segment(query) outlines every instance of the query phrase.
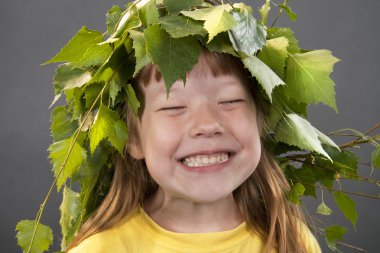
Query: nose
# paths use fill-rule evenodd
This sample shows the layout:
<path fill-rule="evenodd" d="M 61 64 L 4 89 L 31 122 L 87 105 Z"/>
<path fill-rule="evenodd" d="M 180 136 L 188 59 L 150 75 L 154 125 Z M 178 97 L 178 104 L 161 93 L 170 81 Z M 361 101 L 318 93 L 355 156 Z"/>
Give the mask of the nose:
<path fill-rule="evenodd" d="M 225 131 L 221 120 L 216 109 L 211 108 L 211 106 L 202 106 L 195 111 L 192 115 L 192 125 L 190 131 L 191 137 L 205 137 L 207 138 L 219 135 L 222 135 Z"/>

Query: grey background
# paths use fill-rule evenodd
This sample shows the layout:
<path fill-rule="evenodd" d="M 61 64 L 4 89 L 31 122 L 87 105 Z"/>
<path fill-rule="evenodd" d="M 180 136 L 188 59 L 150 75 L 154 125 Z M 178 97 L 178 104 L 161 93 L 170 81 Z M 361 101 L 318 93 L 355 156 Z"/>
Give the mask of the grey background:
<path fill-rule="evenodd" d="M 51 81 L 55 66 L 40 67 L 40 64 L 51 57 L 84 25 L 96 30 L 105 31 L 105 13 L 113 4 L 122 5 L 124 1 L 57 0 L 7 1 L 1 0 L 0 5 L 0 171 L 0 252 L 22 252 L 16 245 L 14 227 L 20 219 L 33 219 L 53 179 L 46 149 L 51 142 L 49 131 L 49 118 L 51 110 L 48 109 L 53 97 L 53 88 Z M 332 110 L 324 106 L 311 106 L 310 111 L 310 118 L 314 125 L 326 132 L 346 127 L 364 131 L 380 120 L 379 103 L 380 86 L 378 81 L 380 49 L 379 20 L 380 0 L 293 0 L 290 5 L 299 16 L 299 21 L 295 23 L 288 22 L 287 17 L 281 18 L 279 24 L 292 26 L 302 47 L 307 49 L 328 48 L 343 62 L 338 63 L 332 76 L 336 84 L 337 102 L 340 111 L 338 115 Z M 379 252 L 380 200 L 354 197 L 358 204 L 359 220 L 355 229 L 338 214 L 323 220 L 331 224 L 342 222 L 350 231 L 344 241 L 365 249 L 369 252 Z M 43 223 L 51 225 L 56 236 L 60 234 L 58 223 L 59 218 L 58 211 L 61 196 L 55 192 L 48 203 L 42 219 Z M 380 190 L 374 185 L 360 186 L 350 183 L 342 185 L 348 189 L 378 195 Z M 365 161 L 369 159 L 370 149 L 362 147 L 359 152 Z M 313 213 L 318 202 L 306 198 L 310 213 Z M 361 167 L 360 174 L 368 177 L 371 172 L 369 168 Z M 57 238 L 51 251 L 59 249 L 59 242 Z M 371 176 L 379 180 L 379 171 L 375 170 Z M 357 252 L 347 248 L 342 248 L 344 252 Z M 326 199 L 329 205 L 334 206 L 330 199 Z M 344 143 L 343 139 L 335 139 L 339 143 Z M 245 2 L 257 4 L 257 0 Z M 319 238 L 323 249 L 325 243 Z"/>

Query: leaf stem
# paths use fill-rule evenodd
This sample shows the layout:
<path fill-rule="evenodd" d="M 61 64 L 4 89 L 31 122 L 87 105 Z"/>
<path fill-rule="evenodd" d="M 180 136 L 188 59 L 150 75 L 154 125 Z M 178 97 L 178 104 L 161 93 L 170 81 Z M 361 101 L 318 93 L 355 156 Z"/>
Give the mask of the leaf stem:
<path fill-rule="evenodd" d="M 330 191 L 346 193 L 346 194 L 355 195 L 363 197 L 371 198 L 376 199 L 380 199 L 380 196 L 371 195 L 358 192 L 354 192 L 338 189 L 330 188 L 319 185 L 315 185 L 307 183 L 302 182 L 300 181 L 296 181 L 298 182 L 305 185 L 316 187 L 320 189 L 325 189 Z"/>
<path fill-rule="evenodd" d="M 102 95 L 117 71 L 119 70 L 119 69 L 129 57 L 133 51 L 133 49 L 128 55 L 122 62 L 117 70 L 114 72 L 109 80 L 104 86 L 87 112 L 83 120 L 77 130 L 75 131 L 74 136 L 67 153 L 63 163 L 62 164 L 57 175 L 52 183 L 48 192 L 43 202 L 40 206 L 39 210 L 36 217 L 36 222 L 31 241 L 28 248 L 27 253 L 30 253 L 36 234 L 37 229 L 47 202 L 51 195 L 53 189 L 61 173 L 62 173 L 70 155 L 75 143 L 77 140 L 80 132 L 87 120 L 92 111 L 99 99 Z"/>
<path fill-rule="evenodd" d="M 367 251 L 361 248 L 354 246 L 350 244 L 345 243 L 340 241 L 337 241 L 336 244 L 338 244 L 338 245 L 347 247 L 351 248 L 360 252 L 367 252 Z M 325 237 L 324 229 L 319 227 L 314 227 L 318 230 L 316 232 L 321 235 Z"/>
<path fill-rule="evenodd" d="M 278 20 L 282 13 L 283 13 L 283 9 L 281 7 L 280 10 L 279 10 L 275 19 L 271 25 L 270 27 L 273 27 Z M 284 0 L 283 5 L 287 5 L 287 4 L 289 0 Z M 278 4 L 277 4 L 272 1 L 270 2 L 277 7 L 278 7 Z"/>

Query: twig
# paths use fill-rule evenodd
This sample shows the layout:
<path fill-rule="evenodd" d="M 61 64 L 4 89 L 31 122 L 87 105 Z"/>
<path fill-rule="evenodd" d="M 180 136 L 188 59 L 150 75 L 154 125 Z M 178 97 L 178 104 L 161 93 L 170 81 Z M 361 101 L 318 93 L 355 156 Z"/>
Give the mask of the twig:
<path fill-rule="evenodd" d="M 351 248 L 360 252 L 367 252 L 367 251 L 361 248 L 354 246 L 350 244 L 345 243 L 340 241 L 337 241 L 336 244 L 338 244 L 338 245 L 347 247 Z M 318 229 L 317 233 L 323 236 L 325 236 L 324 229 L 317 227 L 314 228 Z"/>
<path fill-rule="evenodd" d="M 326 187 L 319 185 L 315 185 L 306 183 L 299 181 L 295 181 L 300 183 L 302 183 L 300 184 L 316 187 L 320 189 L 325 189 L 330 191 L 346 193 L 346 194 L 355 195 L 363 197 L 378 199 L 380 199 L 380 196 L 371 195 L 357 192 L 353 192 L 339 189 L 335 189 Z"/>

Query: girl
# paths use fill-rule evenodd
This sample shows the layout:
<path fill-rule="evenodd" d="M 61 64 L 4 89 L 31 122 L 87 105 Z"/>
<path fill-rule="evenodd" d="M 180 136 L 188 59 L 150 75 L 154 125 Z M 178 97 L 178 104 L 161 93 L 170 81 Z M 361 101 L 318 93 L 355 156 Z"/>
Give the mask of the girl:
<path fill-rule="evenodd" d="M 110 191 L 96 212 L 84 225 L 69 247 L 69 253 L 90 252 L 126 252 L 130 253 L 183 252 L 253 253 L 257 252 L 304 253 L 321 252 L 318 243 L 305 224 L 298 206 L 289 202 L 286 197 L 289 186 L 281 170 L 263 144 L 267 134 L 264 126 L 265 104 L 261 98 L 256 83 L 249 78 L 240 60 L 228 54 L 210 52 L 203 48 L 198 62 L 186 76 L 186 86 L 181 79 L 172 86 L 168 98 L 162 76 L 155 65 L 147 65 L 140 72 L 134 82 L 135 89 L 141 104 L 138 117 L 125 110 L 125 119 L 130 127 L 125 156 L 115 156 L 115 170 Z"/>

